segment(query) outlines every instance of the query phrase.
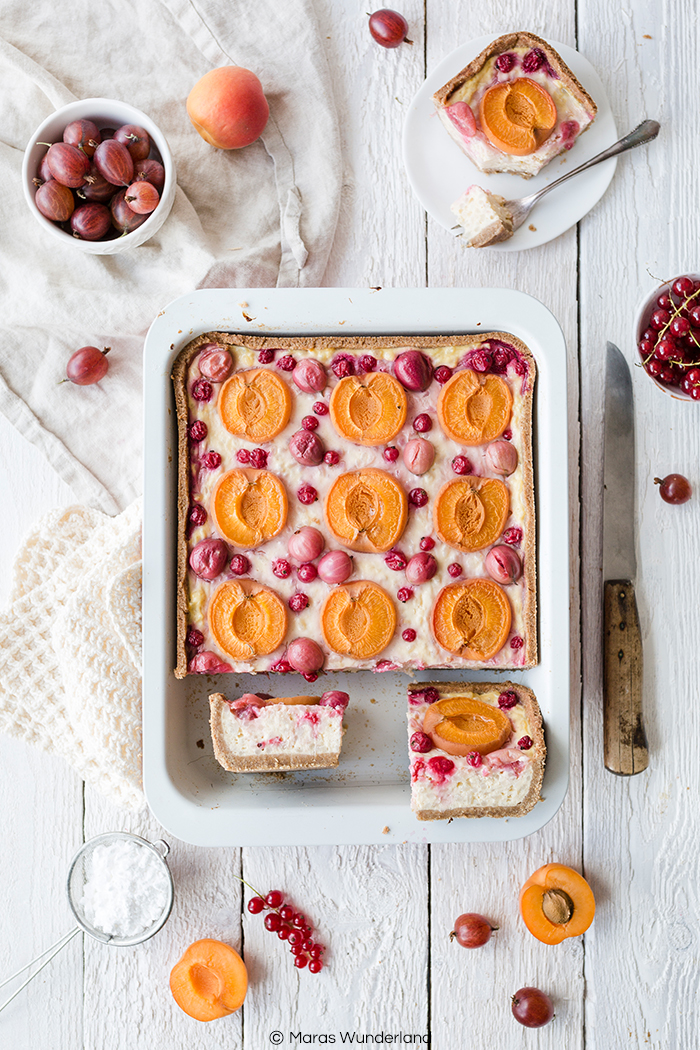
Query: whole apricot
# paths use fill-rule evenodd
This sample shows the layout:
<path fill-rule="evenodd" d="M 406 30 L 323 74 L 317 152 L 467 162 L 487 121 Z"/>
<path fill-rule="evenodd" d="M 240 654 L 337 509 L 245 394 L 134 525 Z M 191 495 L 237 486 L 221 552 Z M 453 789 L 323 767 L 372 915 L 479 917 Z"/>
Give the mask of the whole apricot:
<path fill-rule="evenodd" d="M 226 66 L 209 71 L 195 85 L 187 98 L 187 111 L 192 123 L 200 135 L 211 145 L 220 149 L 237 149 L 249 145 L 258 139 L 266 126 L 269 115 L 269 107 L 259 79 L 252 71 L 236 66 Z"/>

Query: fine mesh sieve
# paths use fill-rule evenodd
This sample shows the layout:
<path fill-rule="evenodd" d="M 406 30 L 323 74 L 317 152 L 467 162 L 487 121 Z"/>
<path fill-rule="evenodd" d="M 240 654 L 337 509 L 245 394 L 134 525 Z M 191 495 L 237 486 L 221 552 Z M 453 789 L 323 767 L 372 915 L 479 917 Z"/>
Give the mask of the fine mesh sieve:
<path fill-rule="evenodd" d="M 174 890 L 172 876 L 165 859 L 171 847 L 162 839 L 152 843 L 136 835 L 125 832 L 111 832 L 91 838 L 77 851 L 70 865 L 67 881 L 67 890 L 69 905 L 78 925 L 38 956 L 0 983 L 1 988 L 43 959 L 40 964 L 6 1001 L 0 1004 L 0 1011 L 6 1007 L 15 997 L 51 960 L 74 936 L 83 931 L 99 941 L 120 947 L 125 947 L 139 944 L 151 938 L 163 927 L 171 912 L 174 896 Z M 129 841 L 150 852 L 156 861 L 163 876 L 163 885 L 165 892 L 164 907 L 145 929 L 131 934 L 119 934 L 99 929 L 90 922 L 86 914 L 84 891 L 89 878 L 90 868 L 96 848 L 103 845 L 109 846 L 121 840 Z"/>

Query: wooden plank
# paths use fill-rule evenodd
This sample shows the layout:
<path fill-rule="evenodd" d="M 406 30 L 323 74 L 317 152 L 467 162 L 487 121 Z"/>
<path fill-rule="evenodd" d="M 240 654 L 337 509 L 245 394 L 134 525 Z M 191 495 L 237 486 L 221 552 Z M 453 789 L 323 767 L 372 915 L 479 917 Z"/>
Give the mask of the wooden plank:
<path fill-rule="evenodd" d="M 537 1043 L 550 1048 L 583 1046 L 583 944 L 581 940 L 553 948 L 540 944 L 529 934 L 519 918 L 517 901 L 520 884 L 539 866 L 553 859 L 581 868 L 580 641 L 578 585 L 578 390 L 576 294 L 577 284 L 577 237 L 574 229 L 538 249 L 516 253 L 469 249 L 430 219 L 428 223 L 428 271 L 430 286 L 514 288 L 534 296 L 550 309 L 563 329 L 568 351 L 569 489 L 571 560 L 570 564 L 571 640 L 571 742 L 569 792 L 558 814 L 548 825 L 527 839 L 503 843 L 443 846 L 431 848 L 431 1010 L 433 1039 L 436 1045 L 451 1045 L 453 1033 L 468 1024 L 470 1044 L 515 1046 L 519 1027 L 511 1015 L 510 997 L 520 986 L 535 985 L 550 993 L 555 1002 L 556 1022 L 540 1031 Z M 562 4 L 533 19 L 530 4 L 486 2 L 477 8 L 455 9 L 444 0 L 429 0 L 427 11 L 428 71 L 457 45 L 485 34 L 527 29 L 552 40 L 574 43 L 574 3 Z M 487 947 L 469 952 L 447 939 L 455 918 L 464 911 L 482 912 L 502 927 Z"/>
<path fill-rule="evenodd" d="M 256 1047 L 269 1045 L 271 1031 L 282 1032 L 285 1045 L 293 1044 L 291 1033 L 335 1035 L 335 1044 L 342 1043 L 341 1033 L 373 1034 L 398 1032 L 425 1035 L 428 1031 L 428 941 L 427 846 L 400 845 L 383 847 L 249 848 L 243 850 L 243 876 L 263 894 L 277 888 L 313 922 L 319 941 L 327 947 L 324 970 L 317 974 L 295 970 L 288 946 L 263 928 L 263 916 L 245 913 L 244 942 L 255 982 L 245 1006 L 245 1046 Z"/>
<path fill-rule="evenodd" d="M 649 768 L 637 777 L 618 778 L 603 768 L 600 552 L 604 354 L 607 339 L 616 342 L 631 364 L 637 363 L 632 326 L 637 302 L 661 280 L 698 269 L 699 219 L 692 192 L 697 143 L 671 120 L 682 109 L 696 79 L 697 26 L 695 5 L 685 2 L 675 5 L 672 23 L 660 25 L 657 6 L 645 0 L 617 9 L 594 0 L 579 3 L 579 45 L 603 78 L 621 133 L 648 117 L 659 119 L 663 128 L 657 141 L 620 159 L 612 186 L 581 228 L 581 327 L 583 447 L 582 482 L 584 572 L 584 751 L 585 761 L 584 834 L 586 873 L 600 901 L 597 916 L 586 941 L 587 1040 L 590 1050 L 637 1045 L 653 1050 L 700 1045 L 700 1022 L 692 991 L 697 985 L 697 931 L 700 912 L 695 888 L 700 837 L 696 749 L 688 725 L 699 683 L 696 656 L 699 620 L 695 574 L 689 570 L 697 548 L 699 433 L 695 405 L 675 401 L 657 389 L 640 368 L 632 367 L 637 439 L 637 596 L 644 654 L 644 714 L 649 741 Z M 652 478 L 672 471 L 685 474 L 696 484 L 693 500 L 681 507 L 666 506 L 660 499 Z M 615 995 L 609 993 L 615 970 Z"/>
<path fill-rule="evenodd" d="M 61 758 L 49 756 L 15 738 L 0 736 L 0 752 L 3 847 L 0 851 L 0 884 L 3 888 L 3 907 L 0 911 L 0 943 L 3 947 L 0 981 L 54 943 L 74 926 L 64 889 L 70 858 L 81 843 L 82 783 Z M 46 1046 L 71 1047 L 82 1045 L 82 1020 L 79 1011 L 64 1008 L 81 988 L 82 956 L 79 937 L 69 943 L 0 1016 L 3 1045 L 24 1050 L 45 1050 Z M 71 492 L 52 471 L 39 451 L 17 432 L 5 418 L 0 415 L 0 505 L 3 509 L 3 533 L 0 545 L 0 603 L 4 608 L 9 597 L 13 565 L 21 536 L 51 507 L 72 502 Z M 0 1003 L 5 1001 L 24 979 L 25 975 L 0 990 Z"/>

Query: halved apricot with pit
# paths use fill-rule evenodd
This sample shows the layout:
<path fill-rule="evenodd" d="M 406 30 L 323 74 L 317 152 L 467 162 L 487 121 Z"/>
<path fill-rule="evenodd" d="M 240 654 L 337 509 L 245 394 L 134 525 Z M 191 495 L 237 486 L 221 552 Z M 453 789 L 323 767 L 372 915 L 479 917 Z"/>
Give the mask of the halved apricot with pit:
<path fill-rule="evenodd" d="M 482 661 L 490 659 L 502 648 L 509 634 L 512 616 L 511 606 L 503 589 L 496 582 L 483 578 L 473 578 L 446 586 L 438 595 L 432 612 L 432 630 L 437 641 L 445 650 L 469 660 Z"/>
<path fill-rule="evenodd" d="M 391 374 L 383 372 L 373 372 L 360 376 L 346 376 L 335 386 L 329 402 L 329 410 L 332 423 L 340 436 L 356 444 L 371 446 L 381 445 L 391 440 L 398 434 L 405 422 L 407 411 L 407 398 L 404 388 Z"/>
<path fill-rule="evenodd" d="M 551 95 L 537 82 L 529 78 L 520 78 L 499 84 L 486 91 L 480 103 L 480 119 L 483 131 L 493 146 L 509 155 L 524 156 L 534 152 L 549 136 L 556 125 L 557 111 Z"/>
<path fill-rule="evenodd" d="M 233 659 L 248 660 L 271 653 L 281 645 L 287 632 L 287 612 L 285 604 L 274 591 L 252 580 L 228 580 L 219 586 L 212 596 L 209 606 L 209 626 L 213 637 L 219 647 Z"/>
<path fill-rule="evenodd" d="M 333 651 L 360 659 L 368 659 L 377 655 L 385 649 L 394 635 L 397 619 L 393 600 L 383 588 L 371 581 L 362 580 L 334 587 L 322 610 L 321 625 L 326 643 Z"/>
<path fill-rule="evenodd" d="M 513 396 L 508 384 L 501 376 L 480 374 L 471 369 L 465 369 L 455 373 L 441 389 L 437 401 L 437 413 L 440 424 L 446 435 L 461 444 L 471 446 L 487 443 L 500 436 L 509 424 L 512 410 Z"/>
<path fill-rule="evenodd" d="M 236 547 L 249 548 L 260 546 L 279 533 L 286 524 L 288 508 L 287 494 L 282 481 L 274 474 L 268 471 L 249 468 L 241 468 L 226 472 L 216 484 L 211 501 L 211 513 L 218 531 Z"/>
<path fill-rule="evenodd" d="M 213 939 L 201 939 L 189 946 L 170 973 L 170 988 L 176 1002 L 189 1016 L 201 1021 L 209 1021 L 231 1014 L 240 1008 L 245 999 L 248 983 L 246 966 L 238 953 L 227 944 Z"/>
<path fill-rule="evenodd" d="M 434 745 L 450 754 L 463 756 L 475 751 L 484 755 L 503 747 L 513 731 L 512 722 L 503 711 L 471 696 L 444 698 L 431 705 L 424 716 L 423 731 L 432 738 Z"/>
<path fill-rule="evenodd" d="M 287 383 L 277 373 L 267 369 L 254 369 L 233 374 L 224 384 L 219 394 L 218 409 L 223 424 L 230 433 L 256 443 L 269 442 L 282 431 L 289 421 L 292 405 L 292 393 Z"/>
<path fill-rule="evenodd" d="M 434 519 L 436 531 L 441 540 L 457 550 L 468 552 L 481 550 L 491 545 L 501 535 L 510 511 L 509 492 L 505 483 L 499 479 L 486 478 L 474 476 L 463 476 L 446 483 L 438 493 L 434 506 Z"/>
<path fill-rule="evenodd" d="M 566 865 L 551 863 L 540 868 L 523 884 L 519 900 L 521 915 L 530 932 L 539 940 L 548 944 L 560 944 L 565 938 L 578 936 L 585 932 L 592 923 L 595 913 L 595 899 L 592 889 L 583 876 Z"/>
<path fill-rule="evenodd" d="M 393 547 L 404 531 L 408 515 L 408 503 L 406 495 L 399 483 L 385 471 L 375 468 L 367 468 L 343 474 L 335 481 L 326 498 L 325 511 L 328 526 L 335 537 L 345 546 L 354 551 L 374 553 L 386 551 Z"/>

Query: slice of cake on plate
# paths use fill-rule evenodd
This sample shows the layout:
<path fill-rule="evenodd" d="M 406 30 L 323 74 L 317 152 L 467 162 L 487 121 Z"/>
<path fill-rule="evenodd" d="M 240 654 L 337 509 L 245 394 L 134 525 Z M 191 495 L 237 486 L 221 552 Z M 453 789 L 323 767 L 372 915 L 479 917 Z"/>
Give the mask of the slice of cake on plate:
<path fill-rule="evenodd" d="M 215 756 L 224 769 L 235 772 L 291 771 L 336 767 L 338 763 L 343 733 L 343 716 L 349 700 L 348 693 L 334 690 L 318 696 L 297 696 L 269 699 L 253 694 L 246 694 L 230 702 L 220 692 L 210 695 L 210 725 Z"/>
<path fill-rule="evenodd" d="M 447 819 L 457 817 L 501 817 L 520 816 L 530 811 L 540 798 L 546 752 L 541 715 L 535 696 L 529 688 L 509 682 L 431 682 L 410 685 L 408 691 L 408 727 L 412 809 L 419 820 Z"/>
<path fill-rule="evenodd" d="M 569 149 L 595 118 L 598 107 L 556 51 L 539 37 L 525 31 L 503 35 L 492 42 L 471 62 L 432 96 L 441 121 L 450 135 L 478 169 L 486 173 L 511 173 L 530 179 L 556 156 Z"/>

